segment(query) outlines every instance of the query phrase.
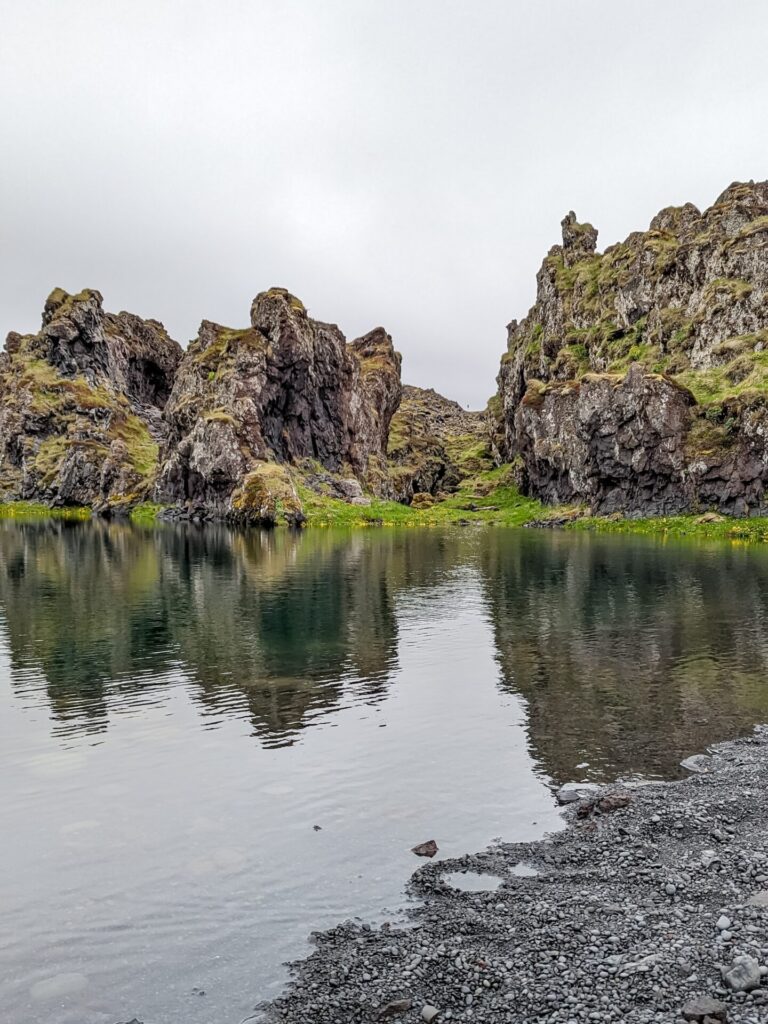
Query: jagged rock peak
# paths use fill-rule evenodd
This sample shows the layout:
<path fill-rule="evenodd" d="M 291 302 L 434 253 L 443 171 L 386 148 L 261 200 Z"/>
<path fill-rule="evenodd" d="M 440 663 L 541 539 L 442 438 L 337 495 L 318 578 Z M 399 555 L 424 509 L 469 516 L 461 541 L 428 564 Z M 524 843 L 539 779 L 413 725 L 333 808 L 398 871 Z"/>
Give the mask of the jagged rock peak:
<path fill-rule="evenodd" d="M 596 251 L 598 232 L 591 224 L 578 222 L 574 212 L 570 211 L 561 222 L 563 251 L 566 264 L 569 265 L 591 255 Z"/>
<path fill-rule="evenodd" d="M 69 321 L 73 323 L 82 322 L 87 316 L 99 320 L 103 317 L 103 295 L 95 289 L 85 289 L 76 294 L 71 294 L 58 286 L 50 294 L 46 300 L 42 316 L 42 328 L 47 328 L 55 321 L 65 324 Z"/>
<path fill-rule="evenodd" d="M 285 288 L 271 288 L 256 295 L 250 310 L 251 327 L 236 330 L 204 321 L 198 337 L 191 344 L 181 366 L 165 412 L 169 430 L 168 442 L 162 454 L 157 493 L 159 500 L 186 509 L 201 507 L 231 519 L 264 521 L 264 489 L 274 486 L 277 473 L 264 471 L 262 463 L 281 464 L 283 484 L 290 468 L 309 460 L 331 473 L 355 478 L 376 492 L 387 493 L 386 444 L 390 420 L 400 401 L 400 358 L 383 328 L 348 345 L 339 327 L 310 318 L 302 302 Z"/>
<path fill-rule="evenodd" d="M 703 214 L 692 204 L 666 208 L 654 217 L 648 231 L 637 231 L 598 254 L 594 231 L 569 214 L 563 222 L 563 245 L 552 248 L 538 271 L 536 301 L 524 320 L 509 323 L 508 344 L 498 378 L 505 438 L 501 448 L 507 460 L 523 459 L 531 492 L 551 500 L 589 501 L 597 510 L 650 512 L 712 504 L 728 512 L 767 508 L 768 454 L 764 441 L 768 383 L 768 182 L 735 182 Z M 679 388 L 688 389 L 695 399 L 691 406 L 679 398 Z M 615 423 L 616 403 L 626 418 Z"/>
<path fill-rule="evenodd" d="M 9 334 L 0 368 L 0 494 L 6 498 L 25 498 L 55 504 L 81 504 L 105 511 L 128 507 L 150 496 L 157 467 L 158 442 L 163 438 L 162 411 L 182 355 L 181 347 L 168 336 L 161 324 L 126 313 L 105 313 L 101 294 L 92 288 L 73 294 L 56 287 L 45 303 L 40 332 L 28 335 Z"/>
<path fill-rule="evenodd" d="M 281 287 L 273 287 L 265 291 L 258 293 L 252 302 L 250 316 L 252 326 L 256 328 L 267 329 L 274 327 L 285 316 L 307 318 L 307 311 L 302 301 L 295 296 L 286 289 Z"/>

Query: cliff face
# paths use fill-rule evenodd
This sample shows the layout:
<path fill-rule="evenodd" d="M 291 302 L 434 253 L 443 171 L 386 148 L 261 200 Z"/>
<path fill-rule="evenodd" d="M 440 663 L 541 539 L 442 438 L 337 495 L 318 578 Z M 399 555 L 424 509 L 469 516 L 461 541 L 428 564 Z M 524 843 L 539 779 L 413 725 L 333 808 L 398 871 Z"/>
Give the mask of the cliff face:
<path fill-rule="evenodd" d="M 46 302 L 40 333 L 27 336 L 9 335 L 0 365 L 0 498 L 27 499 L 58 505 L 85 505 L 100 511 L 117 511 L 148 499 L 170 504 L 178 515 L 198 514 L 247 522 L 299 521 L 302 516 L 296 481 L 321 471 L 339 496 L 362 500 L 362 486 L 375 493 L 391 494 L 386 454 L 390 421 L 400 401 L 400 356 L 381 327 L 348 345 L 338 328 L 310 319 L 300 301 L 281 288 L 259 294 L 251 305 L 251 327 L 236 331 L 206 321 L 185 353 L 159 323 L 124 313 L 105 313 L 99 292 L 87 290 L 73 296 L 57 288 Z"/>
<path fill-rule="evenodd" d="M 150 497 L 154 483 L 159 442 L 163 439 L 162 409 L 181 357 L 181 347 L 169 338 L 161 324 L 124 313 L 104 313 L 101 294 L 91 289 L 72 296 L 57 288 L 46 301 L 41 331 L 35 335 L 9 335 L 0 365 L 0 490 L 4 498 L 32 499 L 56 505 L 87 505 L 102 511 L 129 506 Z"/>
<path fill-rule="evenodd" d="M 600 254 L 596 252 L 597 231 L 570 214 L 564 219 L 562 244 L 551 249 L 537 276 L 537 300 L 524 321 L 509 324 L 508 347 L 498 378 L 504 431 L 504 458 L 521 457 L 530 492 L 551 501 L 587 501 L 595 511 L 662 512 L 715 506 L 727 512 L 766 511 L 765 481 L 768 476 L 766 444 L 768 380 L 768 183 L 732 184 L 704 214 L 691 205 L 661 211 L 646 232 L 637 232 Z"/>
<path fill-rule="evenodd" d="M 165 409 L 168 436 L 162 454 L 157 499 L 193 512 L 199 509 L 243 521 L 273 520 L 275 509 L 293 519 L 300 518 L 300 504 L 286 465 L 309 459 L 332 473 L 357 478 L 375 491 L 386 490 L 385 453 L 390 420 L 400 400 L 400 357 L 381 328 L 348 346 L 338 327 L 311 320 L 301 302 L 282 288 L 258 294 L 251 307 L 251 327 L 235 331 L 206 321 L 187 351 Z"/>
<path fill-rule="evenodd" d="M 455 491 L 464 479 L 492 467 L 488 422 L 483 412 L 467 412 L 457 403 L 443 397 L 432 389 L 404 386 L 401 406 L 392 420 L 388 444 L 391 484 L 394 497 L 399 501 L 409 503 L 425 494 L 434 497 Z"/>

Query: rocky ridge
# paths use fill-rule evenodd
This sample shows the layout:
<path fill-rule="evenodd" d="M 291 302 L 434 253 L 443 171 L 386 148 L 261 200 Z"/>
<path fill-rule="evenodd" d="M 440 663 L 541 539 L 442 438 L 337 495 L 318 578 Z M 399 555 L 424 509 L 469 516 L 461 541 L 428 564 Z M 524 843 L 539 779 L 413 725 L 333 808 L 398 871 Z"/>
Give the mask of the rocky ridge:
<path fill-rule="evenodd" d="M 655 514 L 714 508 L 733 515 L 766 512 L 768 405 L 768 183 L 733 184 L 703 213 L 691 204 L 662 210 L 645 232 L 637 232 L 601 253 L 596 252 L 597 231 L 569 213 L 562 223 L 562 244 L 552 247 L 538 274 L 536 302 L 525 319 L 508 325 L 508 347 L 498 378 L 503 430 L 502 457 L 521 460 L 527 492 L 552 503 L 584 502 L 596 513 L 621 512 Z"/>
<path fill-rule="evenodd" d="M 497 392 L 486 413 L 470 413 L 431 390 L 401 387 L 399 355 L 382 327 L 348 344 L 338 327 L 311 318 L 300 300 L 283 288 L 271 288 L 254 298 L 249 327 L 235 330 L 206 320 L 185 352 L 157 321 L 103 311 L 100 293 L 89 289 L 73 296 L 57 288 L 46 302 L 41 330 L 33 335 L 9 334 L 0 366 L 0 500 L 26 499 L 54 506 L 84 505 L 108 515 L 154 501 L 171 517 L 266 523 L 303 521 L 303 493 L 360 504 L 386 498 L 426 509 L 458 490 L 470 494 L 473 508 L 504 483 L 506 501 L 514 488 L 550 503 L 586 507 L 597 514 L 652 515 L 711 510 L 735 515 L 768 514 L 768 261 L 768 183 L 733 184 L 703 213 L 690 204 L 659 212 L 648 229 L 598 253 L 596 230 L 569 213 L 562 223 L 562 244 L 553 247 L 538 272 L 536 301 L 525 320 L 510 323 Z M 490 470 L 506 464 L 503 480 Z"/>
<path fill-rule="evenodd" d="M 56 506 L 82 505 L 107 514 L 120 513 L 148 500 L 163 505 L 169 518 L 222 519 L 245 523 L 300 523 L 304 516 L 301 489 L 355 504 L 369 504 L 373 496 L 410 503 L 422 491 L 430 496 L 451 491 L 469 472 L 490 467 L 481 414 L 471 414 L 433 392 L 406 389 L 404 406 L 390 429 L 401 403 L 400 356 L 386 331 L 379 327 L 348 344 L 337 326 L 312 319 L 299 299 L 283 288 L 272 288 L 253 299 L 249 327 L 235 330 L 206 320 L 185 352 L 157 321 L 103 311 L 101 294 L 89 289 L 73 296 L 57 288 L 46 302 L 40 331 L 34 335 L 9 334 L 0 366 L 0 499 L 25 499 Z"/>
<path fill-rule="evenodd" d="M 387 451 L 391 468 L 390 476 L 393 493 L 398 501 L 423 503 L 427 499 L 434 499 L 456 490 L 464 480 L 494 467 L 490 439 L 491 424 L 485 413 L 465 411 L 458 403 L 445 398 L 432 389 L 404 386 L 400 406 L 391 423 Z"/>
<path fill-rule="evenodd" d="M 308 459 L 321 470 L 357 481 L 373 493 L 387 494 L 386 445 L 390 421 L 400 401 L 400 358 L 386 332 L 380 328 L 348 345 L 338 327 L 310 319 L 301 301 L 284 289 L 272 288 L 253 299 L 250 328 L 235 331 L 205 320 L 183 359 L 163 416 L 169 430 L 161 458 L 156 494 L 159 501 L 193 514 L 212 514 L 238 521 L 273 521 L 280 514 L 293 521 L 301 521 L 301 505 L 290 467 Z"/>

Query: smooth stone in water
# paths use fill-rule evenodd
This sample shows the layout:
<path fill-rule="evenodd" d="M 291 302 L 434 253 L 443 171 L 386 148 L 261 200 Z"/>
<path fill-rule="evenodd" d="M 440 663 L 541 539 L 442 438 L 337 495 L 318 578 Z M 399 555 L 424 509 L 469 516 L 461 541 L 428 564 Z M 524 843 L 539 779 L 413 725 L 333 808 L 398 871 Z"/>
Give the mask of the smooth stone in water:
<path fill-rule="evenodd" d="M 411 852 L 419 856 L 433 858 L 438 851 L 438 846 L 434 840 L 429 840 L 412 848 Z"/>

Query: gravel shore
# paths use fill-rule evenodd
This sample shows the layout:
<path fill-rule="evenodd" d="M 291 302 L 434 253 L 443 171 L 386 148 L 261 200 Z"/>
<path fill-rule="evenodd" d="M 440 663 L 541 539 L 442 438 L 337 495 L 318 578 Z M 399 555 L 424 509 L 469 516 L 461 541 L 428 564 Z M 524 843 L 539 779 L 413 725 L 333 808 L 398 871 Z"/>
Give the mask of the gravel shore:
<path fill-rule="evenodd" d="M 576 1022 L 662 1022 L 727 1020 L 733 1024 L 768 1022 L 768 878 L 768 726 L 761 726 L 749 737 L 716 745 L 705 755 L 689 759 L 693 774 L 679 782 L 607 787 L 567 806 L 568 828 L 533 844 L 504 844 L 454 860 L 427 863 L 414 874 L 408 890 L 423 902 L 411 911 L 412 927 L 370 926 L 347 923 L 315 936 L 316 951 L 292 967 L 293 981 L 280 999 L 259 1008 L 253 1019 L 278 1024 L 347 1024 L 388 1019 L 396 1024 L 451 1021 L 569 1024 Z M 453 871 L 484 873 L 503 879 L 496 891 L 463 892 L 446 884 L 443 878 Z M 521 876 L 520 864 L 539 872 Z"/>

